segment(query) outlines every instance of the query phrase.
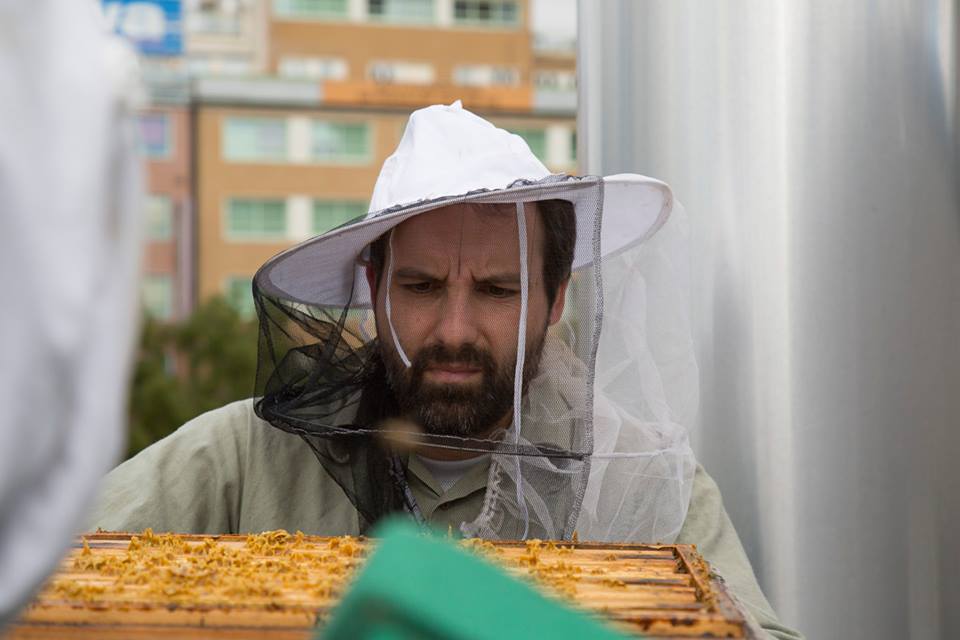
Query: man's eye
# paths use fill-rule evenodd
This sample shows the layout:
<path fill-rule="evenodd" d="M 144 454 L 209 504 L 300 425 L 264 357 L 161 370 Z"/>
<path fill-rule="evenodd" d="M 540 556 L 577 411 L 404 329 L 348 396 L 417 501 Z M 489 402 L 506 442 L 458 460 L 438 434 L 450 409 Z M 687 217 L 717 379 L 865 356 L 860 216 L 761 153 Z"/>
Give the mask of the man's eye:
<path fill-rule="evenodd" d="M 403 285 L 405 289 L 411 292 L 416 293 L 429 293 L 433 288 L 433 283 L 429 282 L 417 282 L 415 283 Z"/>
<path fill-rule="evenodd" d="M 516 294 L 516 291 L 493 285 L 485 285 L 482 290 L 490 296 L 496 298 L 507 298 Z"/>

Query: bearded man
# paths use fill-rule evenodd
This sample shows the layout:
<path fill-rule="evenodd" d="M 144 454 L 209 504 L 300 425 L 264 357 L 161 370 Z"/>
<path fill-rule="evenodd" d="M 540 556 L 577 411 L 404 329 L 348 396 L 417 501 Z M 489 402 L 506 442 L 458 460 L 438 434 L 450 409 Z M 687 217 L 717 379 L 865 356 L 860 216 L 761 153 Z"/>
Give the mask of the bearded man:
<path fill-rule="evenodd" d="M 800 637 L 779 624 L 759 589 L 712 479 L 696 464 L 676 407 L 696 395 L 695 379 L 681 374 L 693 361 L 647 339 L 660 323 L 645 297 L 656 289 L 642 280 L 644 242 L 662 226 L 674 205 L 668 186 L 643 176 L 575 177 L 550 175 L 520 138 L 497 128 L 456 104 L 415 111 L 396 152 L 384 163 L 367 216 L 285 251 L 264 264 L 253 281 L 260 326 L 259 365 L 254 400 L 235 403 L 197 418 L 109 474 L 94 525 L 115 530 L 153 529 L 197 533 L 240 533 L 282 528 L 322 535 L 360 534 L 388 514 L 402 513 L 422 524 L 492 539 L 551 538 L 627 542 L 694 542 L 760 624 L 782 639 Z"/>

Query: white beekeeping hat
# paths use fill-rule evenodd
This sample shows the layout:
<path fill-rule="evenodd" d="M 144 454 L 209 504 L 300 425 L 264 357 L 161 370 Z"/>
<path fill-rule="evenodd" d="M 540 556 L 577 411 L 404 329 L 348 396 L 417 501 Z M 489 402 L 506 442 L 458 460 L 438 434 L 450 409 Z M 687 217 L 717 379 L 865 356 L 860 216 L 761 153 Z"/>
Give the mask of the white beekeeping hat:
<path fill-rule="evenodd" d="M 573 202 L 578 218 L 578 243 L 573 266 L 574 270 L 592 262 L 593 225 L 598 203 L 603 221 L 601 244 L 605 256 L 648 238 L 668 217 L 672 204 L 671 190 L 661 181 L 634 174 L 577 178 L 551 175 L 520 136 L 498 128 L 462 107 L 459 101 L 451 105 L 435 105 L 413 112 L 396 151 L 385 161 L 377 181 L 367 215 L 284 251 L 267 262 L 256 277 L 263 292 L 311 304 L 343 306 L 353 291 L 352 306 L 369 303 L 362 290 L 354 290 L 355 279 L 363 277 L 356 259 L 373 240 L 412 216 L 458 202 L 506 202 L 512 200 L 562 198 Z M 593 202 L 597 183 L 602 183 L 602 203 Z"/>

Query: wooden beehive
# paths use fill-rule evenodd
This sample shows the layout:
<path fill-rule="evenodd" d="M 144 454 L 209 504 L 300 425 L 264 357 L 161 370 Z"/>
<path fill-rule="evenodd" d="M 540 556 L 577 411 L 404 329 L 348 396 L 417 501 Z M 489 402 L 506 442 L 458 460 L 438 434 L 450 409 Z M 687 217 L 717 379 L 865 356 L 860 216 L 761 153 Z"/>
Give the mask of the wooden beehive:
<path fill-rule="evenodd" d="M 79 540 L 58 571 L 9 631 L 11 638 L 47 638 L 148 639 L 182 637 L 307 639 L 335 605 L 374 541 L 355 538 L 321 538 L 279 531 L 249 536 L 156 535 L 149 531 L 139 534 L 94 533 Z M 605 617 L 623 630 L 654 637 L 686 638 L 709 637 L 753 638 L 740 611 L 693 546 L 528 542 L 489 542 L 469 539 L 460 543 L 519 576 L 534 581 L 543 591 Z"/>

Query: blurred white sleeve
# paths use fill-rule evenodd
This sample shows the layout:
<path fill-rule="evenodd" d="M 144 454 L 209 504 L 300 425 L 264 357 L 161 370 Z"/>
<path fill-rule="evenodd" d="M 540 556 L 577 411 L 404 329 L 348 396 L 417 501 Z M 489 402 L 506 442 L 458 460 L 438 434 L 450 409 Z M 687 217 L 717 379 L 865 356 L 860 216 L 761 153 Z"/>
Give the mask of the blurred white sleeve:
<path fill-rule="evenodd" d="M 137 62 L 131 50 L 105 30 L 98 3 L 91 0 L 0 0 L 0 243 L 0 496 L 0 624 L 15 614 L 56 565 L 89 506 L 101 475 L 115 463 L 123 441 L 127 387 L 137 326 L 137 290 L 140 249 L 140 165 L 135 153 L 133 109 L 138 95 Z"/>

